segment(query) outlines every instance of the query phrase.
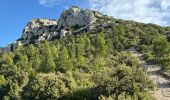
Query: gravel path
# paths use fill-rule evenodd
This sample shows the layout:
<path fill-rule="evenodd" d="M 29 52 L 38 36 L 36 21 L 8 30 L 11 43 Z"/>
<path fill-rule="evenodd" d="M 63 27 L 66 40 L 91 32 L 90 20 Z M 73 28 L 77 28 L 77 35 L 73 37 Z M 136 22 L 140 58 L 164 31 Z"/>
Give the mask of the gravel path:
<path fill-rule="evenodd" d="M 170 85 L 170 80 L 168 80 L 165 78 L 160 74 L 158 72 L 160 69 L 161 68 L 157 65 L 151 65 L 147 64 L 145 60 L 143 60 L 142 55 L 144 54 L 139 53 L 135 48 L 131 48 L 130 51 L 131 52 L 132 52 L 134 56 L 136 56 L 139 60 L 139 61 L 143 66 L 146 70 L 151 80 L 152 79 L 158 86 L 158 88 L 154 95 L 156 100 L 170 100 L 170 87 L 169 83 Z"/>

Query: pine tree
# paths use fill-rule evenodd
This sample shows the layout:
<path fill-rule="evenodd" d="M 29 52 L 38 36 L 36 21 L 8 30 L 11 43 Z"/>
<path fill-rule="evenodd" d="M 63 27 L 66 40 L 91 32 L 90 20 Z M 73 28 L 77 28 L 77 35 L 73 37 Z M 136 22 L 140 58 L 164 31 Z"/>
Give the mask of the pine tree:
<path fill-rule="evenodd" d="M 68 53 L 68 51 L 66 47 L 62 47 L 64 48 L 60 51 L 59 56 L 59 66 L 61 71 L 65 71 L 72 70 L 73 66 L 72 62 L 71 61 L 70 57 Z"/>
<path fill-rule="evenodd" d="M 96 40 L 97 44 L 98 48 L 99 48 L 98 53 L 99 51 L 101 55 L 104 56 L 106 55 L 106 48 L 107 50 L 106 46 L 106 42 L 104 37 L 104 33 L 99 33 L 97 36 L 97 42 Z"/>
<path fill-rule="evenodd" d="M 169 44 L 165 37 L 164 37 L 160 35 L 158 36 L 157 37 L 154 42 L 153 47 L 153 52 L 155 55 L 155 60 L 158 60 L 158 62 L 161 58 L 162 57 L 169 52 L 170 48 L 169 49 Z"/>
<path fill-rule="evenodd" d="M 5 84 L 5 80 L 6 81 L 3 75 L 0 75 L 0 86 Z"/>
<path fill-rule="evenodd" d="M 84 60 L 86 59 L 84 57 L 85 53 L 84 48 L 85 50 L 85 42 L 83 38 L 81 38 L 80 37 L 79 42 L 77 45 L 77 60 L 78 66 L 82 67 L 85 63 Z"/>
<path fill-rule="evenodd" d="M 49 72 L 54 71 L 56 66 L 54 62 L 54 56 L 53 58 L 51 47 L 48 42 L 45 42 L 41 45 L 39 46 L 41 47 L 40 50 L 42 63 L 41 64 L 40 71 L 45 72 Z"/>

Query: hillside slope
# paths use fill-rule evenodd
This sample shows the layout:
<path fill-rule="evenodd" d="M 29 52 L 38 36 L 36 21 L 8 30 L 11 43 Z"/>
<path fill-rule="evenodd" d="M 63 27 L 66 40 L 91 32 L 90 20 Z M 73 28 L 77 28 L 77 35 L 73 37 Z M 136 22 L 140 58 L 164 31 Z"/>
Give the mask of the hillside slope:
<path fill-rule="evenodd" d="M 144 60 L 143 59 L 143 54 L 139 52 L 134 48 L 132 48 L 131 47 L 130 52 L 132 52 L 133 55 L 137 57 L 144 68 L 148 74 L 150 78 L 151 79 L 157 84 L 158 88 L 154 94 L 153 95 L 156 100 L 166 100 L 170 99 L 170 79 L 166 78 L 158 72 L 160 71 L 160 66 L 159 66 L 155 64 L 149 64 Z"/>
<path fill-rule="evenodd" d="M 169 35 L 170 31 L 170 27 L 163 27 L 152 24 L 145 24 L 132 21 L 127 21 L 113 18 L 92 10 L 75 7 L 71 7 L 71 8 L 63 12 L 59 20 L 43 19 L 33 19 L 28 23 L 23 31 L 21 38 L 15 42 L 2 49 L 0 56 L 0 99 L 5 100 L 73 100 L 139 100 L 155 100 L 153 99 L 162 100 L 168 100 L 170 97 L 164 98 L 160 91 L 169 90 L 169 80 L 162 77 L 159 73 L 155 72 L 150 76 L 150 71 L 158 71 L 157 67 L 150 65 L 159 65 L 161 70 L 166 72 L 170 72 L 170 40 Z M 162 80 L 166 81 L 165 88 L 161 85 L 154 82 L 154 80 L 157 80 L 159 84 Z M 143 64 L 140 62 L 145 62 L 146 67 L 150 67 L 152 70 L 146 71 Z M 130 53 L 129 48 L 135 48 L 136 52 Z M 139 60 L 141 53 L 143 58 Z M 152 78 L 159 76 L 159 79 Z M 169 95 L 168 91 L 165 95 Z"/>

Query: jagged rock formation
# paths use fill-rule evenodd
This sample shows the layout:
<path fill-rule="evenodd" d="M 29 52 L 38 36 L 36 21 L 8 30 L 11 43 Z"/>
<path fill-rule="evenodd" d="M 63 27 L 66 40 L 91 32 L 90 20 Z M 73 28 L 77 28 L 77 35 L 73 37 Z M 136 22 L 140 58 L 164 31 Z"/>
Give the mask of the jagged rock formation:
<path fill-rule="evenodd" d="M 34 43 L 34 44 L 38 43 L 37 44 L 41 42 L 41 41 L 53 39 L 52 38 L 57 36 L 60 34 L 56 31 L 57 29 L 57 22 L 56 20 L 44 19 L 34 19 L 29 22 L 28 23 L 24 29 L 22 34 L 21 38 L 5 47 L 5 50 L 8 51 L 12 51 L 22 46 L 26 46 L 25 45 Z"/>
<path fill-rule="evenodd" d="M 31 42 L 32 43 L 38 43 L 42 41 L 48 39 L 46 40 L 50 40 L 53 37 L 58 35 L 59 34 L 56 30 L 58 25 L 57 26 L 57 22 L 56 20 L 42 19 L 34 19 L 30 21 L 26 26 L 23 32 L 20 40 L 22 41 L 23 45 L 27 44 Z"/>
<path fill-rule="evenodd" d="M 20 39 L 19 39 L 14 43 L 8 45 L 5 49 L 8 51 L 14 50 L 19 47 L 22 46 L 24 46 L 28 44 L 38 44 L 42 41 L 47 40 L 52 40 L 61 37 L 65 36 L 68 34 L 78 34 L 84 31 L 92 32 L 96 32 L 97 31 L 99 27 L 106 27 L 119 25 L 113 21 L 105 20 L 101 21 L 103 22 L 99 24 L 98 22 L 102 22 L 98 20 L 100 20 L 105 16 L 96 11 L 91 10 L 87 9 L 82 9 L 74 6 L 69 9 L 63 12 L 60 17 L 58 21 L 57 20 L 43 19 L 34 19 L 29 22 L 24 29 L 22 35 Z"/>
<path fill-rule="evenodd" d="M 81 9 L 77 7 L 73 6 L 68 10 L 64 11 L 61 15 L 61 16 L 57 22 L 57 20 L 43 19 L 34 19 L 29 22 L 26 26 L 23 32 L 21 38 L 17 41 L 21 41 L 21 42 L 23 46 L 28 44 L 31 43 L 37 43 L 37 44 L 41 42 L 42 41 L 46 40 L 50 40 L 58 36 L 58 37 L 62 37 L 69 33 L 74 33 L 75 30 L 68 30 L 68 28 L 74 28 L 72 27 L 79 29 L 83 29 L 80 27 L 86 27 L 93 24 L 97 21 L 98 18 L 103 16 L 102 14 L 96 11 L 85 9 Z"/>
<path fill-rule="evenodd" d="M 90 25 L 96 22 L 98 18 L 103 16 L 102 14 L 96 11 L 90 10 L 88 9 L 84 10 L 77 7 L 72 7 L 68 10 L 64 11 L 61 15 L 60 19 L 58 21 L 58 29 L 60 29 L 68 27 L 81 27 L 85 26 Z"/>
<path fill-rule="evenodd" d="M 5 47 L 5 49 L 7 52 L 12 51 L 16 49 L 22 47 L 20 46 L 24 46 L 23 45 L 21 41 L 15 41 L 14 43 L 10 43 L 9 45 Z"/>

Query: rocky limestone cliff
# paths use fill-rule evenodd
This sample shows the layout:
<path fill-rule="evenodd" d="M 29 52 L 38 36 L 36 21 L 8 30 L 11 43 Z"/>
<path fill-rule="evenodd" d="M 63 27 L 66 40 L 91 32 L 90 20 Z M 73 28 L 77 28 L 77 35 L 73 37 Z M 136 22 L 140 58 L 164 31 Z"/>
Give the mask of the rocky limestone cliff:
<path fill-rule="evenodd" d="M 66 36 L 68 34 L 78 34 L 84 31 L 91 32 L 97 32 L 95 31 L 99 28 L 97 27 L 106 27 L 118 25 L 115 22 L 107 20 L 102 21 L 102 23 L 98 24 L 96 23 L 104 17 L 105 16 L 100 13 L 99 12 L 87 9 L 82 9 L 74 6 L 63 12 L 58 20 L 44 19 L 34 19 L 29 22 L 28 23 L 24 29 L 22 35 L 20 39 L 13 43 L 8 45 L 5 49 L 8 51 L 14 50 L 19 47 L 21 46 L 25 46 L 28 44 L 38 44 L 42 41 L 47 40 L 54 40 L 54 39 Z"/>
<path fill-rule="evenodd" d="M 87 9 L 82 9 L 74 6 L 69 9 L 64 11 L 61 15 L 58 21 L 57 20 L 43 19 L 34 19 L 29 22 L 24 29 L 21 38 L 17 41 L 22 41 L 20 42 L 24 45 L 23 46 L 28 44 L 31 43 L 37 43 L 37 44 L 41 42 L 42 41 L 46 40 L 50 40 L 56 37 L 62 37 L 69 33 L 69 34 L 77 32 L 78 29 L 79 30 L 84 29 L 88 27 L 90 29 L 91 27 L 98 19 L 99 18 L 103 16 L 102 14 L 96 11 L 91 10 Z M 76 26 L 77 30 L 68 30 L 66 29 L 70 28 L 70 29 L 74 27 L 75 28 Z"/>
<path fill-rule="evenodd" d="M 37 44 L 41 42 L 41 41 L 48 40 L 52 40 L 50 39 L 57 37 L 55 36 L 62 37 L 69 33 L 73 33 L 73 31 L 69 31 L 65 29 L 67 28 L 71 28 L 75 27 L 79 28 L 91 25 L 96 22 L 98 18 L 103 16 L 102 14 L 96 11 L 86 9 L 82 9 L 74 6 L 69 9 L 63 12 L 60 17 L 58 21 L 57 20 L 43 19 L 34 19 L 29 22 L 24 29 L 21 38 L 18 40 L 21 41 L 23 45 L 26 45 L 30 43 L 37 43 Z"/>
<path fill-rule="evenodd" d="M 59 33 L 55 30 L 57 30 L 57 22 L 56 20 L 44 19 L 34 19 L 32 20 L 28 23 L 23 31 L 20 41 L 21 40 L 23 44 L 24 42 L 24 45 L 30 43 L 30 42 L 34 43 L 38 43 L 42 41 L 47 39 L 48 40 L 55 36 L 57 36 Z"/>
<path fill-rule="evenodd" d="M 64 11 L 61 15 L 60 19 L 58 21 L 58 28 L 59 30 L 63 28 L 70 27 L 75 27 L 73 26 L 81 27 L 85 26 L 90 25 L 96 22 L 98 18 L 103 16 L 102 14 L 96 11 L 91 10 L 87 9 L 83 10 L 85 9 L 81 9 L 77 7 L 74 6 L 72 7 L 68 10 Z"/>

